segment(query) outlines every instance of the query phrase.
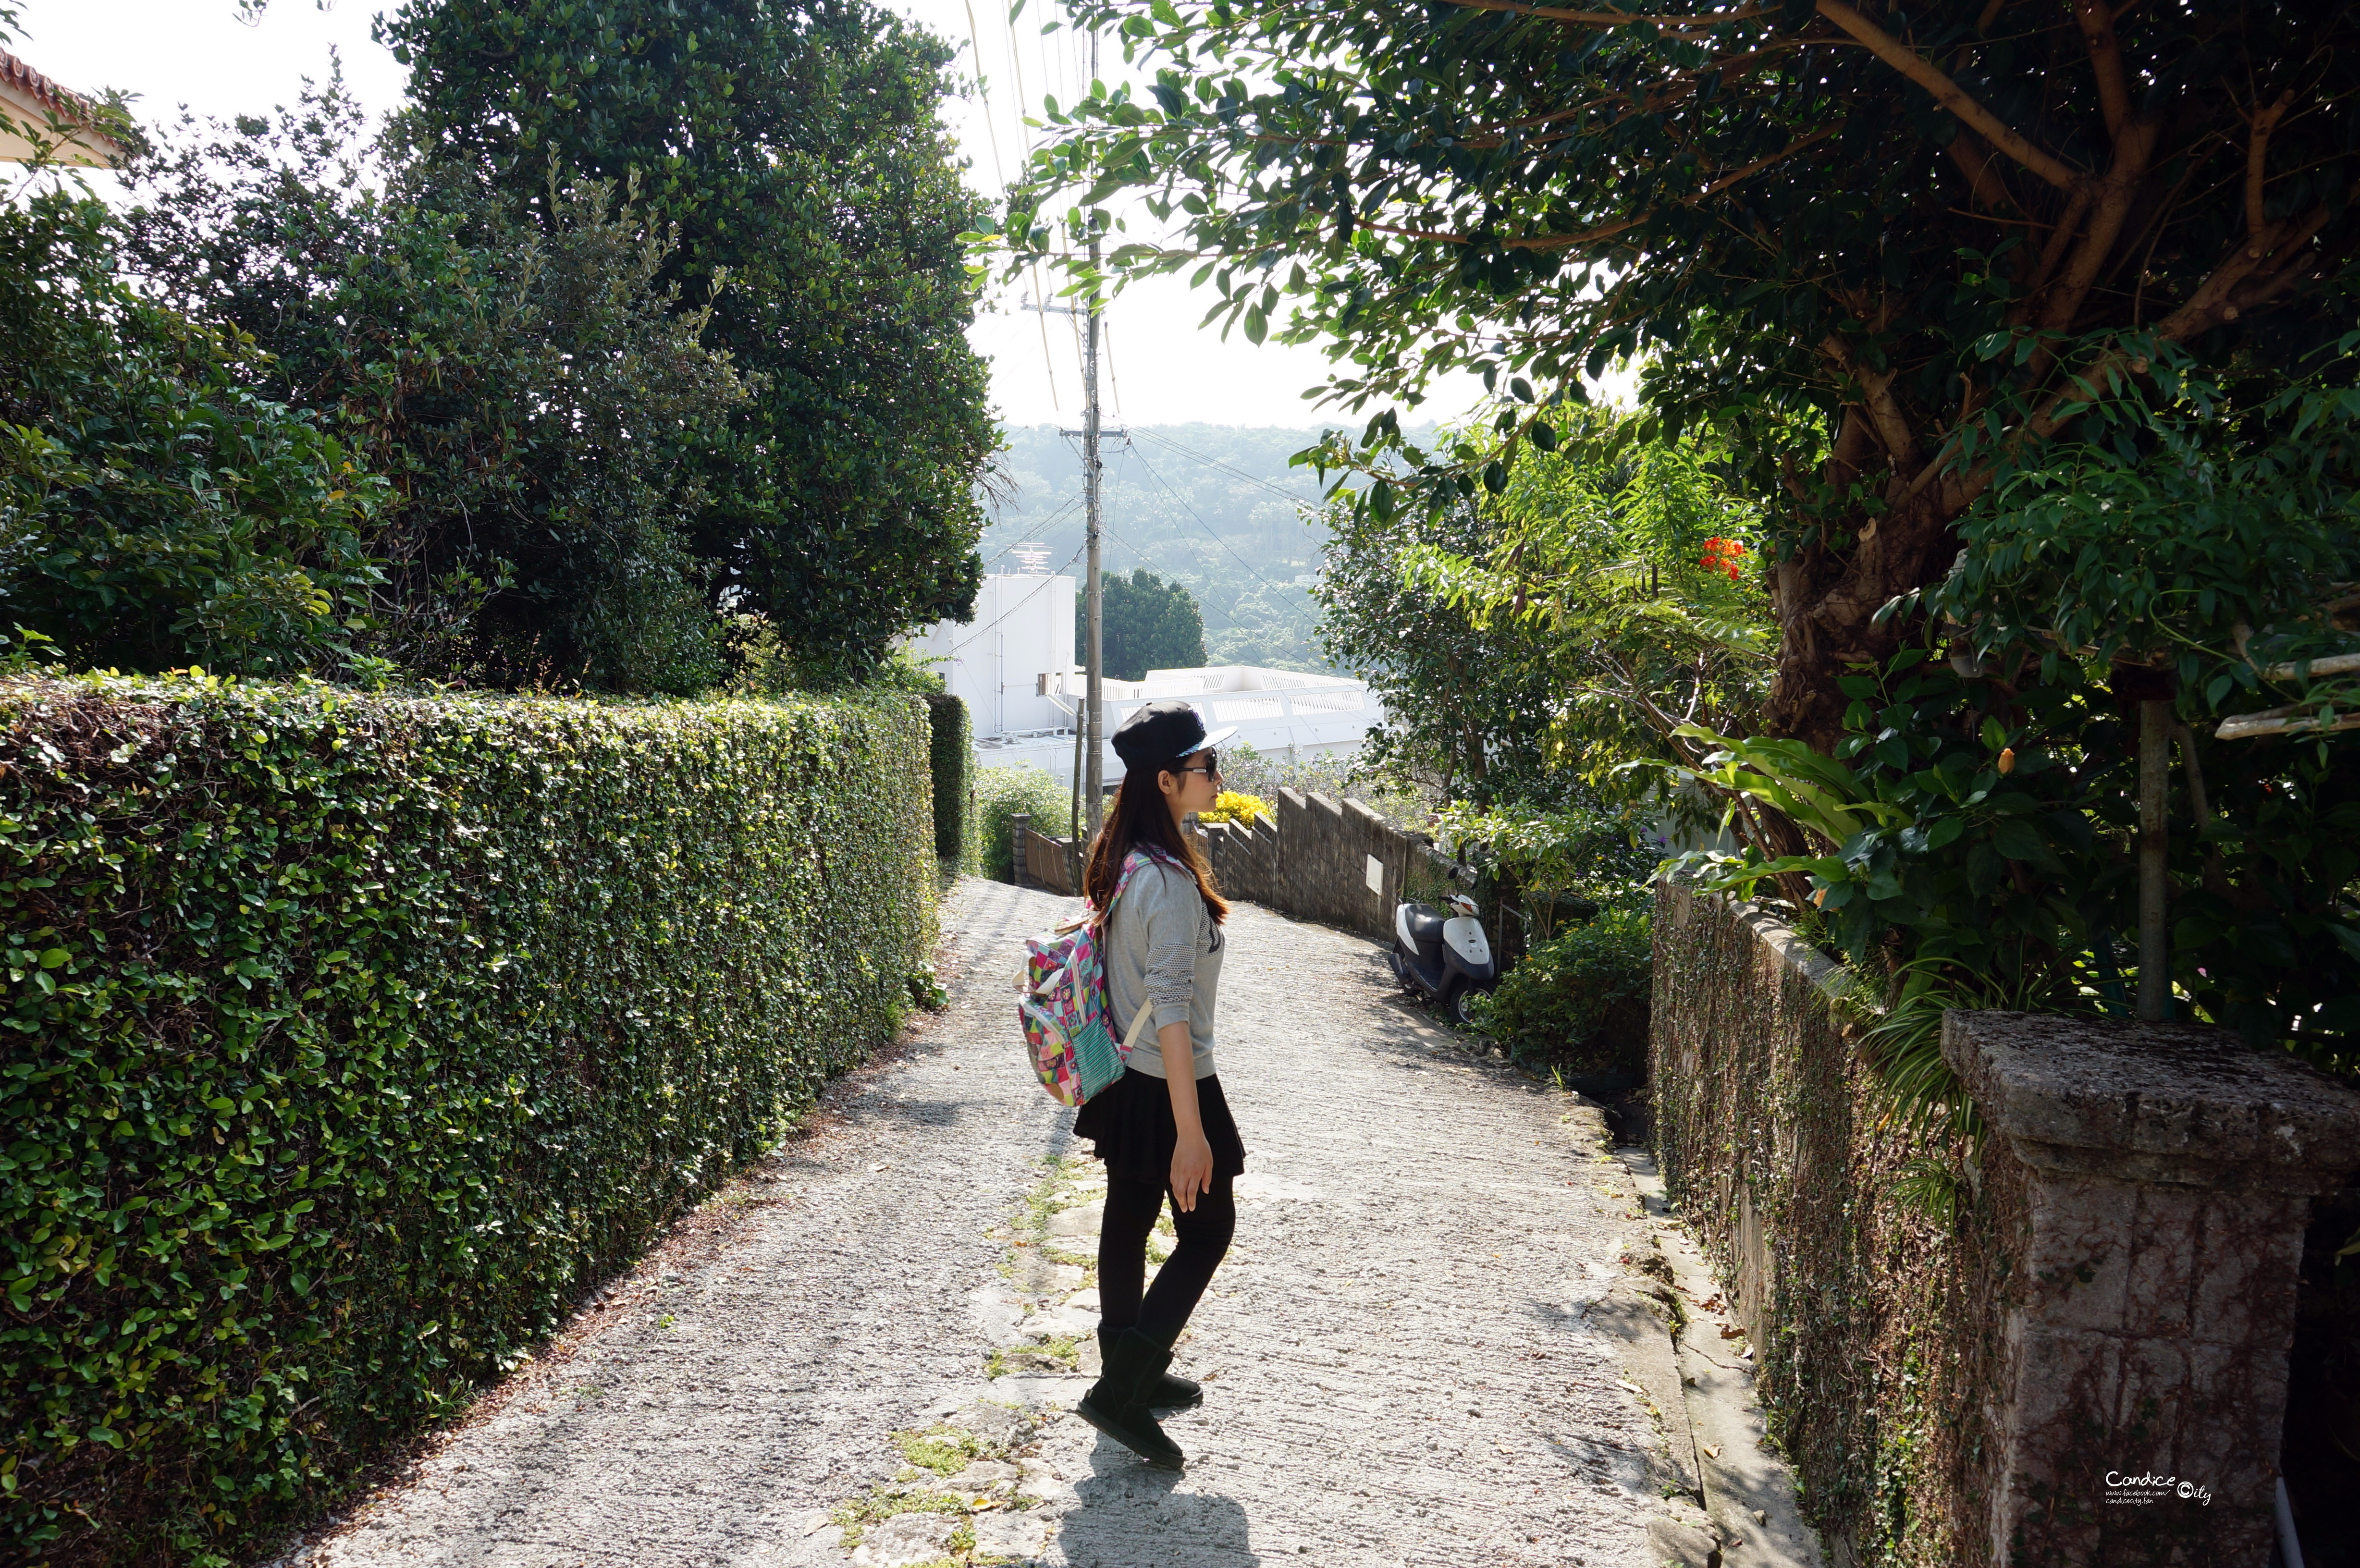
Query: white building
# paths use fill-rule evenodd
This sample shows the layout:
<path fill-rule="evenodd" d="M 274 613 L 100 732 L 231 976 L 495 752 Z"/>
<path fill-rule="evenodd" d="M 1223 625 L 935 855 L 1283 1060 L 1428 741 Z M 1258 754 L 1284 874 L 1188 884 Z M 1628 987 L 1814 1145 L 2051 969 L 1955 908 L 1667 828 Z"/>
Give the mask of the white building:
<path fill-rule="evenodd" d="M 1075 633 L 1076 578 L 1032 573 L 984 577 L 971 623 L 937 622 L 907 639 L 907 647 L 945 678 L 948 691 L 966 702 L 977 737 L 1065 734 L 1070 742 L 1071 707 L 1055 704 L 1043 694 L 1040 673 L 1067 670 L 1076 662 Z"/>
<path fill-rule="evenodd" d="M 907 639 L 910 649 L 945 675 L 948 690 L 967 702 L 973 724 L 975 758 L 983 766 L 1036 765 L 1070 785 L 1078 757 L 1075 723 L 1087 684 L 1074 646 L 1076 581 L 1070 578 L 1030 574 L 986 577 L 971 624 L 939 622 Z M 1105 681 L 1103 776 L 1109 783 L 1121 778 L 1125 768 L 1109 743 L 1116 727 L 1146 702 L 1178 698 L 1196 705 L 1208 729 L 1237 725 L 1237 740 L 1266 755 L 1295 759 L 1354 750 L 1382 715 L 1364 682 L 1354 679 L 1242 666 L 1149 671 L 1142 681 Z"/>

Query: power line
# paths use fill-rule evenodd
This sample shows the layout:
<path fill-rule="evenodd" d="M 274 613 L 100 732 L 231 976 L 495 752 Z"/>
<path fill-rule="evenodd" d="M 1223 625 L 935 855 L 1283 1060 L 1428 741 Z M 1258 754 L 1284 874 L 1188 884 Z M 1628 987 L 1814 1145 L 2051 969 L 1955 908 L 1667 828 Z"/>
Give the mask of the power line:
<path fill-rule="evenodd" d="M 1149 463 L 1142 452 L 1137 452 L 1142 466 L 1208 537 L 1229 552 L 1254 579 L 1275 593 L 1279 586 L 1266 579 L 1201 518 L 1180 494 Z M 1292 615 L 1298 614 L 1282 599 L 1279 606 Z M 1307 624 L 1297 619 L 1297 630 L 1311 630 Z"/>
<path fill-rule="evenodd" d="M 1116 368 L 1111 343 L 1110 321 L 1102 321 L 1101 329 L 1114 408 L 1119 419 L 1123 417 L 1123 407 L 1120 401 L 1119 374 Z M 1126 420 L 1126 439 L 1129 433 Z"/>
<path fill-rule="evenodd" d="M 992 158 L 995 179 L 1000 184 L 1004 194 L 1007 184 L 997 139 L 997 133 L 986 74 L 979 29 L 977 25 L 972 0 L 964 0 L 975 54 L 978 90 L 982 100 L 988 140 Z"/>
<path fill-rule="evenodd" d="M 1047 532 L 1060 518 L 1081 504 L 1079 497 L 1068 501 L 1046 517 L 1036 521 L 1027 520 L 1021 524 L 1022 531 L 1036 535 Z M 1032 539 L 1019 538 L 982 562 L 987 569 L 1026 543 L 1038 542 Z"/>
<path fill-rule="evenodd" d="M 1004 607 L 1000 614 L 938 657 L 945 659 L 954 658 L 963 649 L 990 631 L 1025 604 L 1061 573 L 1072 566 L 1084 551 L 1078 548 L 1064 563 L 1042 578 L 1041 583 L 1013 604 Z"/>
<path fill-rule="evenodd" d="M 1140 433 L 1179 454 L 1229 474 L 1299 505 L 1316 505 L 1316 497 L 1306 497 L 1222 461 L 1202 454 L 1150 429 L 1142 428 Z"/>

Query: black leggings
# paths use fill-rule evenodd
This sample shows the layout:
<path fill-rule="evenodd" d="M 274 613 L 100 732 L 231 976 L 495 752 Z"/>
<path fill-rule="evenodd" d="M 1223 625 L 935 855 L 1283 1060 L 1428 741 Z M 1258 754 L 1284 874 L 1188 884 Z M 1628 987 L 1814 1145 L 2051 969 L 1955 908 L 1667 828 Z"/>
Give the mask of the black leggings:
<path fill-rule="evenodd" d="M 1098 1258 L 1102 1325 L 1110 1332 L 1134 1326 L 1167 1349 L 1176 1342 L 1229 1246 L 1235 1230 L 1235 1203 L 1229 1175 L 1215 1175 L 1210 1192 L 1199 1194 L 1192 1213 L 1172 1204 L 1178 1245 L 1142 1299 L 1146 1243 L 1167 1198 L 1166 1188 L 1109 1177 Z"/>

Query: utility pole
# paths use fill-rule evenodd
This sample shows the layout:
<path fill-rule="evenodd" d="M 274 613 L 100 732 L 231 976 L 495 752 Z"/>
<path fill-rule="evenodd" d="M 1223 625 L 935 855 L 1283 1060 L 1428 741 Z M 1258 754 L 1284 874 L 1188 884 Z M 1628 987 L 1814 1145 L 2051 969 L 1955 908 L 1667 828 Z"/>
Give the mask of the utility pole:
<path fill-rule="evenodd" d="M 2140 1021 L 2165 1021 L 2172 1013 L 2169 909 L 2167 802 L 2172 706 L 2169 701 L 2148 699 L 2138 702 L 2138 967 L 2135 1013 Z"/>
<path fill-rule="evenodd" d="M 1024 310 L 1084 317 L 1085 420 L 1083 429 L 1060 430 L 1063 435 L 1082 440 L 1086 513 L 1086 715 L 1077 715 L 1076 794 L 1087 797 L 1087 838 L 1095 837 L 1103 816 L 1103 607 L 1101 561 L 1102 518 L 1101 450 L 1105 440 L 1128 441 L 1129 430 L 1103 426 L 1097 374 L 1099 312 L 1095 301 L 1085 310 L 1067 306 L 1025 303 Z M 1098 242 L 1094 236 L 1089 245 L 1093 262 L 1098 258 Z"/>
<path fill-rule="evenodd" d="M 1083 349 L 1085 394 L 1084 426 L 1078 433 L 1082 437 L 1086 513 L 1086 732 L 1077 733 L 1077 741 L 1085 741 L 1084 774 L 1076 780 L 1085 791 L 1087 839 L 1095 839 L 1103 820 L 1103 604 L 1101 566 L 1101 465 L 1099 455 L 1102 425 L 1098 371 L 1100 309 L 1094 293 L 1085 311 L 1044 303 L 1027 307 L 1043 312 L 1084 315 Z M 1100 257 L 1100 241 L 1094 225 L 1087 241 L 1093 278 Z M 1098 75 L 1098 43 L 1094 30 L 1089 37 L 1089 72 L 1094 83 Z"/>
<path fill-rule="evenodd" d="M 1092 212 L 1084 219 L 1089 223 L 1088 252 L 1093 279 L 1085 332 L 1085 384 L 1084 452 L 1087 526 L 1087 814 L 1089 838 L 1094 841 L 1101 826 L 1103 812 L 1103 603 L 1101 568 L 1101 467 L 1098 452 L 1101 421 L 1098 376 L 1099 308 L 1095 289 L 1100 246 Z M 1098 45 L 1094 28 L 1089 35 L 1089 71 L 1093 85 L 1098 80 Z"/>

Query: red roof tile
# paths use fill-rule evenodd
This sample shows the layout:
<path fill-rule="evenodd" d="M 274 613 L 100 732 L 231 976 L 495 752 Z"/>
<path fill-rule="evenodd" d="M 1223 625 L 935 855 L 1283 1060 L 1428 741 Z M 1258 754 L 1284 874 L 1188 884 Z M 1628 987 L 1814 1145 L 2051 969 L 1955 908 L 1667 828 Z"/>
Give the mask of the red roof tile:
<path fill-rule="evenodd" d="M 92 113 L 92 107 L 86 100 L 41 74 L 20 59 L 0 49 L 0 82 L 34 99 L 62 117 L 85 117 Z"/>

